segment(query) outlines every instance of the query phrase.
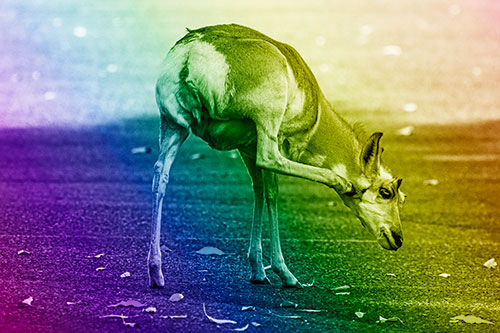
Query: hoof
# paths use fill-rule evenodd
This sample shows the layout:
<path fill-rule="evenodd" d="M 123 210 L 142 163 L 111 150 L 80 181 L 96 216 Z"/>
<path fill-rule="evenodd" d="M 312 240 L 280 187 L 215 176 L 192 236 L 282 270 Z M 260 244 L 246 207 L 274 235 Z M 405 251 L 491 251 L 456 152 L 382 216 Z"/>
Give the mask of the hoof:
<path fill-rule="evenodd" d="M 158 279 L 156 279 L 150 278 L 150 282 L 149 284 L 150 288 L 160 289 L 164 288 L 165 283 L 164 282 L 163 276 L 162 276 Z"/>
<path fill-rule="evenodd" d="M 251 278 L 250 281 L 252 284 L 261 285 L 269 285 L 271 284 L 269 279 L 266 277 L 262 278 L 264 279 Z"/>
<path fill-rule="evenodd" d="M 163 288 L 165 284 L 164 279 L 164 277 L 161 270 L 161 266 L 153 264 L 149 266 L 149 286 L 152 288 Z"/>

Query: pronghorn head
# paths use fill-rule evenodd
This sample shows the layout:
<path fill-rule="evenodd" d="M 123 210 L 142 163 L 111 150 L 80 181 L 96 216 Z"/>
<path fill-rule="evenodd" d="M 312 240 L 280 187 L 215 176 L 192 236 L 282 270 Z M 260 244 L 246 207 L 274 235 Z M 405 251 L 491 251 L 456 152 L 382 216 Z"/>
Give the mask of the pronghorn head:
<path fill-rule="evenodd" d="M 394 179 L 381 165 L 381 152 L 380 141 L 382 133 L 373 133 L 363 147 L 360 154 L 359 161 L 362 171 L 361 175 L 358 179 L 353 181 L 354 191 L 340 195 L 346 205 L 351 208 L 361 221 L 364 227 L 368 229 L 377 239 L 379 244 L 385 249 L 392 250 L 397 250 L 402 244 L 403 237 L 399 211 L 404 201 L 405 195 L 399 190 L 402 179 Z"/>

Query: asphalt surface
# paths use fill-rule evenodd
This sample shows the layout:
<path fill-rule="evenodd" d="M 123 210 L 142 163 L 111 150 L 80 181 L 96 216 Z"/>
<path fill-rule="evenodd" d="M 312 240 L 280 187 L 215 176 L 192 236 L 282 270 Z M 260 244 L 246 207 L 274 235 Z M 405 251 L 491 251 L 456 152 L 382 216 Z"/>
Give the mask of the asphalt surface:
<path fill-rule="evenodd" d="M 497 269 L 486 269 L 482 264 L 499 253 L 498 205 L 499 163 L 498 122 L 472 126 L 419 127 L 411 137 L 393 135 L 394 128 L 384 128 L 385 158 L 395 174 L 403 177 L 408 200 L 402 215 L 405 237 L 404 246 L 395 253 L 381 249 L 349 214 L 329 189 L 317 184 L 288 177 L 281 177 L 280 217 L 283 249 L 290 268 L 303 283 L 315 281 L 312 287 L 299 290 L 282 290 L 276 276 L 270 273 L 272 286 L 256 286 L 249 283 L 249 270 L 245 258 L 250 226 L 252 194 L 248 177 L 241 161 L 230 153 L 211 150 L 200 140 L 188 139 L 173 168 L 165 206 L 162 243 L 169 248 L 164 253 L 165 290 L 152 290 L 147 287 L 146 255 L 149 231 L 151 170 L 156 154 L 156 119 L 131 121 L 122 125 L 81 129 L 5 129 L 0 134 L 1 240 L 0 328 L 4 331 L 88 331 L 118 331 L 127 329 L 145 331 L 213 331 L 244 327 L 252 322 L 260 323 L 260 327 L 249 326 L 248 331 L 496 331 L 500 319 L 499 278 Z M 450 317 L 472 314 L 496 324 L 449 323 Z M 203 315 L 203 303 L 212 317 L 236 320 L 238 324 L 218 327 Z M 298 312 L 280 306 L 284 299 L 297 303 L 299 308 L 325 310 L 319 313 Z M 215 246 L 226 253 L 222 256 L 202 256 L 195 252 L 205 246 Z M 129 299 L 140 301 L 145 308 L 113 308 L 108 306 Z M 136 328 L 126 328 L 120 319 L 99 318 L 110 314 L 129 315 L 126 321 L 139 324 Z M 133 155 L 131 149 L 140 146 L 152 147 L 151 154 Z M 375 323 L 380 317 L 399 317 L 403 322 Z M 182 292 L 184 300 L 170 303 L 169 296 Z M 163 319 L 164 315 L 187 315 L 186 319 Z M 348 294 L 338 294 L 337 288 L 349 284 Z M 19 306 L 27 297 L 33 297 L 32 306 Z M 437 186 L 424 185 L 425 179 L 438 179 Z M 158 311 L 151 314 L 141 311 L 150 305 Z M 255 311 L 241 311 L 241 306 L 255 306 Z M 132 274 L 127 279 L 119 276 L 127 271 Z M 363 318 L 356 317 L 355 312 L 366 312 Z M 19 250 L 29 251 L 29 255 L 18 255 Z M 441 273 L 451 274 L 448 278 L 439 277 Z M 266 236 L 263 247 L 270 247 Z"/>
<path fill-rule="evenodd" d="M 330 332 L 467 332 L 500 331 L 499 267 L 490 269 L 482 265 L 491 258 L 500 259 L 500 148 L 499 95 L 495 89 L 500 79 L 499 6 L 495 1 L 344 2 L 252 1 L 181 2 L 129 1 L 9 1 L 0 2 L 0 260 L 0 332 L 15 332 L 224 331 L 248 326 L 247 332 L 325 331 Z M 190 28 L 229 22 L 245 24 L 292 45 L 305 57 L 325 92 L 339 112 L 352 120 L 365 122 L 368 131 L 383 131 L 384 158 L 395 176 L 404 178 L 402 189 L 409 196 L 402 213 L 404 244 L 397 252 L 383 251 L 326 186 L 281 176 L 280 214 L 282 247 L 289 267 L 302 283 L 314 282 L 312 287 L 296 290 L 282 290 L 279 279 L 270 272 L 271 286 L 250 285 L 246 259 L 252 208 L 252 189 L 242 162 L 231 152 L 216 152 L 195 138 L 189 138 L 174 164 L 165 202 L 162 231 L 163 261 L 166 286 L 162 291 L 148 288 L 146 264 L 149 236 L 152 168 L 157 154 L 158 121 L 154 98 L 154 83 L 159 64 L 167 49 Z M 471 314 L 494 324 L 452 323 L 451 317 Z M 195 252 L 206 245 L 225 251 L 223 256 L 202 256 Z M 210 316 L 238 322 L 218 326 L 204 315 L 203 304 Z M 108 307 L 132 299 L 145 305 L 137 308 Z M 264 227 L 264 260 L 269 263 L 269 229 Z M 321 310 L 315 313 L 280 307 L 286 300 L 297 304 L 297 309 Z M 408 125 L 414 126 L 411 136 L 398 136 L 397 131 Z M 131 154 L 133 147 L 151 147 L 149 154 Z M 176 303 L 168 299 L 176 292 L 185 297 Z M 400 319 L 379 324 L 380 317 Z M 242 306 L 255 306 L 255 311 L 241 311 Z M 129 318 L 102 318 L 114 314 Z M 142 311 L 155 306 L 156 313 Z M 167 315 L 187 316 L 175 320 Z M 32 298 L 31 305 L 21 303 Z"/>

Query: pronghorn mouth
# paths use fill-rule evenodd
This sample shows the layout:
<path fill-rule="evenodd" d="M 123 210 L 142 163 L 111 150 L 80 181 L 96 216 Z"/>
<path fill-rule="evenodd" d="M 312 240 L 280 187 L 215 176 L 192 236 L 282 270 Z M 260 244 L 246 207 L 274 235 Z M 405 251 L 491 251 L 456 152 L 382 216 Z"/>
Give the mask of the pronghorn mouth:
<path fill-rule="evenodd" d="M 394 238 L 385 231 L 383 229 L 380 234 L 378 239 L 378 243 L 385 249 L 390 250 L 397 250 L 399 247 Z"/>

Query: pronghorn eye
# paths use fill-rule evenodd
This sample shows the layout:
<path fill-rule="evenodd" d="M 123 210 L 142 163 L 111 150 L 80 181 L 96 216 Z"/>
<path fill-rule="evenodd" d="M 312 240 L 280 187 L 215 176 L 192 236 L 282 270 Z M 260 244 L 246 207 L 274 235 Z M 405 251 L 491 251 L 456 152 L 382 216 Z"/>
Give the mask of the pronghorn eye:
<path fill-rule="evenodd" d="M 383 188 L 380 188 L 379 192 L 380 196 L 384 199 L 390 199 L 392 197 L 392 193 L 387 189 L 382 187 Z"/>

